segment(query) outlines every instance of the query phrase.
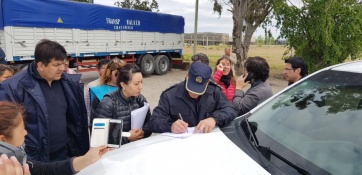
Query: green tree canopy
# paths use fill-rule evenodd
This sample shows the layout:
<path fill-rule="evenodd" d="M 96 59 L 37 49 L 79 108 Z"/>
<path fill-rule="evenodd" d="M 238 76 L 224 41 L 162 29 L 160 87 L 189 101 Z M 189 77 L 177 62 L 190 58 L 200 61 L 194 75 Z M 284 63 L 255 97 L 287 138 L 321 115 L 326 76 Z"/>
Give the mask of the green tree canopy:
<path fill-rule="evenodd" d="M 343 62 L 347 59 L 352 59 L 360 58 L 362 54 L 362 0 L 301 0 L 302 6 L 298 7 L 289 1 L 285 1 L 275 5 L 275 13 L 281 32 L 280 34 L 282 38 L 286 38 L 288 42 L 289 51 L 295 49 L 295 55 L 303 58 L 307 63 L 311 72 L 327 66 Z"/>
<path fill-rule="evenodd" d="M 236 53 L 237 58 L 237 62 L 235 65 L 236 74 L 238 75 L 242 74 L 243 70 L 243 64 L 247 57 L 252 36 L 255 31 L 262 23 L 267 23 L 271 21 L 268 18 L 273 8 L 274 1 L 278 0 L 211 0 L 214 4 L 213 11 L 221 14 L 223 8 L 223 4 L 229 6 L 228 11 L 232 12 L 233 26 L 233 30 L 232 34 L 233 42 L 233 52 Z"/>
<path fill-rule="evenodd" d="M 144 1 L 138 0 L 125 0 L 121 1 L 116 1 L 114 4 L 119 7 L 131 9 L 134 9 L 146 11 L 153 11 L 157 12 L 159 11 L 158 6 L 158 2 L 156 0 L 152 0 L 152 2 L 149 2 L 149 0 L 142 0 Z"/>

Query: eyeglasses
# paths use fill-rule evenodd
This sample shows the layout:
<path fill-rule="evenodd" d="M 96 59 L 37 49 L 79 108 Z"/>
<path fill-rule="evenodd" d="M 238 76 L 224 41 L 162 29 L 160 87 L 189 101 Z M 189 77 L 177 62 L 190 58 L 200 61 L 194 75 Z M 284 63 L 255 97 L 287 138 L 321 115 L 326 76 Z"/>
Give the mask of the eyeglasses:
<path fill-rule="evenodd" d="M 200 61 L 200 62 L 208 65 L 209 63 L 208 57 L 205 55 L 200 54 L 196 54 L 192 56 L 191 59 L 194 63 L 195 62 Z"/>
<path fill-rule="evenodd" d="M 109 63 L 108 62 L 107 69 L 115 70 L 123 66 L 124 61 L 117 58 L 112 59 Z M 112 66 L 115 65 L 117 66 Z"/>
<path fill-rule="evenodd" d="M 198 57 L 200 56 L 195 55 L 191 57 L 191 60 L 194 61 L 199 61 L 202 60 Z"/>
<path fill-rule="evenodd" d="M 293 68 L 284 68 L 284 72 L 285 71 L 295 70 Z"/>

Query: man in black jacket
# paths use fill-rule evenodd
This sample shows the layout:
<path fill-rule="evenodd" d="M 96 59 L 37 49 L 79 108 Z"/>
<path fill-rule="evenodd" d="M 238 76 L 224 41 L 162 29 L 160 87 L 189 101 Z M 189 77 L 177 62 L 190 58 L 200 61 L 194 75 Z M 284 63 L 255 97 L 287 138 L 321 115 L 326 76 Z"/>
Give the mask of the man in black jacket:
<path fill-rule="evenodd" d="M 36 160 L 45 162 L 49 162 L 61 160 L 69 160 L 69 164 L 73 161 L 73 157 L 85 154 L 89 149 L 89 140 L 86 111 L 83 93 L 83 84 L 78 83 L 81 75 L 76 75 L 62 74 L 65 68 L 64 63 L 67 58 L 66 50 L 59 43 L 45 39 L 40 41 L 35 48 L 35 61 L 28 65 L 28 69 L 19 73 L 0 83 L 0 100 L 16 102 L 23 105 L 26 110 L 26 120 L 25 127 L 28 133 L 25 139 L 25 150 L 28 156 L 32 160 Z"/>
<path fill-rule="evenodd" d="M 194 132 L 198 132 L 209 133 L 216 126 L 222 126 L 233 120 L 237 114 L 231 103 L 227 100 L 220 87 L 209 80 L 211 76 L 212 72 L 211 68 L 205 64 L 198 62 L 193 62 L 190 67 L 188 75 L 184 81 L 173 86 L 163 92 L 160 98 L 158 106 L 154 109 L 149 122 L 149 127 L 153 132 L 160 133 L 165 132 L 182 133 L 186 131 L 188 127 L 195 127 Z"/>

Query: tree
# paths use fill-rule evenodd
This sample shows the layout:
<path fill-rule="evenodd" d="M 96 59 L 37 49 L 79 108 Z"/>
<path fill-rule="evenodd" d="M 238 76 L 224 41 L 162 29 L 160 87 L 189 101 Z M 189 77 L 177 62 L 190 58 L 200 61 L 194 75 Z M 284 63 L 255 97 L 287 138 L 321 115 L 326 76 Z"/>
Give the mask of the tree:
<path fill-rule="evenodd" d="M 281 31 L 280 35 L 288 40 L 287 44 L 289 51 L 293 49 L 295 50 L 295 55 L 303 58 L 307 63 L 311 72 L 327 66 L 343 62 L 349 58 L 353 60 L 362 56 L 362 0 L 301 0 L 303 6 L 299 7 L 290 2 L 282 2 L 275 6 L 275 13 L 278 25 Z"/>
<path fill-rule="evenodd" d="M 149 1 L 150 0 L 142 0 L 144 1 L 138 0 L 125 0 L 121 1 L 116 1 L 114 4 L 119 7 L 131 9 L 134 9 L 146 11 L 153 11 L 157 12 L 159 11 L 158 6 L 158 2 L 156 0 L 152 0 L 151 4 Z"/>
<path fill-rule="evenodd" d="M 233 26 L 232 36 L 233 40 L 233 51 L 237 57 L 237 62 L 235 66 L 236 74 L 240 76 L 243 71 L 243 64 L 247 57 L 252 36 L 256 29 L 264 22 L 266 23 L 270 21 L 268 17 L 273 8 L 274 0 L 230 0 L 226 1 L 222 1 L 229 7 L 228 11 L 232 12 Z M 214 4 L 213 11 L 219 13 L 220 16 L 223 8 L 221 0 L 212 0 Z"/>

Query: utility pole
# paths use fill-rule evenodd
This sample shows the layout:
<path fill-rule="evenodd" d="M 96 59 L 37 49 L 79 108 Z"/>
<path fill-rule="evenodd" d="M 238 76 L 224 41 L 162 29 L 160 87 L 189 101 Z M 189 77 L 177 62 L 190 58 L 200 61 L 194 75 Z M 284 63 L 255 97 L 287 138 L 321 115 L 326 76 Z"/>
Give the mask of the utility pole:
<path fill-rule="evenodd" d="M 196 0 L 195 13 L 195 18 L 194 33 L 194 47 L 193 52 L 194 56 L 196 54 L 197 42 L 197 31 L 198 15 L 198 2 L 200 1 Z"/>

